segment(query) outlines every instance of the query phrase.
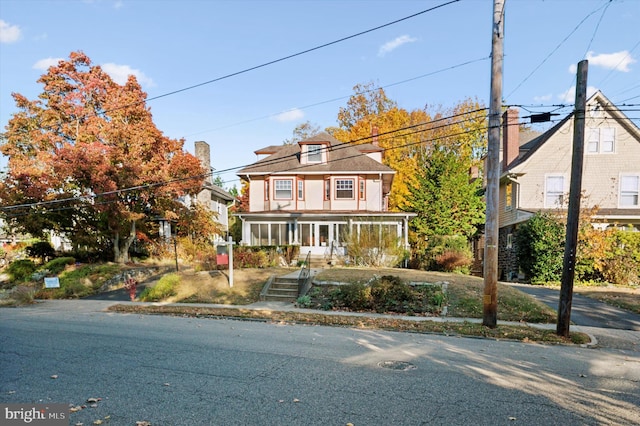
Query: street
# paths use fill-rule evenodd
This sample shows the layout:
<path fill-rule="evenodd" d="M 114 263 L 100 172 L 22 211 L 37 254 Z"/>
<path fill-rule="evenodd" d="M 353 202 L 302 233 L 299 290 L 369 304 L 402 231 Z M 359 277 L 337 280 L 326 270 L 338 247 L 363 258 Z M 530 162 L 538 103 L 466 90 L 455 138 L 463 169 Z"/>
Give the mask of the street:
<path fill-rule="evenodd" d="M 92 425 L 96 419 L 111 425 L 135 425 L 138 420 L 157 425 L 460 425 L 598 425 L 602 424 L 625 425 L 640 423 L 640 357 L 636 351 L 558 346 L 483 339 L 313 326 L 272 324 L 263 322 L 108 313 L 101 310 L 112 302 L 98 301 L 64 300 L 43 302 L 29 307 L 0 309 L 0 403 L 62 403 L 87 407 L 71 414 L 70 424 Z M 95 408 L 85 401 L 96 397 Z"/>

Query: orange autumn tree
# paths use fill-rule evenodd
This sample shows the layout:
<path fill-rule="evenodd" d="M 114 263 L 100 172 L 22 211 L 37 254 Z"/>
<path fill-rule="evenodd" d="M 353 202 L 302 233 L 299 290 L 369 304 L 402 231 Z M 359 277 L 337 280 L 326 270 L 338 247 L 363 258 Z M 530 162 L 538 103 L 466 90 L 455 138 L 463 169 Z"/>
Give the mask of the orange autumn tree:
<path fill-rule="evenodd" d="M 0 186 L 0 198 L 7 223 L 16 231 L 42 237 L 49 231 L 64 234 L 77 247 L 86 246 L 96 249 L 112 249 L 115 262 L 128 262 L 128 251 L 138 232 L 155 225 L 153 220 L 159 218 L 176 219 L 184 208 L 178 201 L 179 197 L 200 192 L 204 173 L 198 159 L 183 150 L 184 141 L 167 138 L 156 127 L 146 103 L 146 94 L 132 75 L 124 85 L 117 84 L 82 52 L 72 52 L 67 60 L 61 61 L 38 79 L 44 90 L 35 101 L 17 93 L 13 96 L 19 111 L 12 116 L 2 137 L 1 152 L 8 157 L 8 168 Z"/>

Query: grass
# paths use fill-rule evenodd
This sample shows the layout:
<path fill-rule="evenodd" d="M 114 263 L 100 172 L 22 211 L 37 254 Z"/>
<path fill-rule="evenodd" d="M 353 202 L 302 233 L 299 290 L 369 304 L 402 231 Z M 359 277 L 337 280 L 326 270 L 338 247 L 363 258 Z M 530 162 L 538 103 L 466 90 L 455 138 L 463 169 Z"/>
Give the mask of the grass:
<path fill-rule="evenodd" d="M 635 313 L 640 314 L 640 288 L 620 287 L 596 287 L 591 286 L 587 287 L 575 287 L 573 292 L 578 294 L 596 299 L 613 306 L 627 310 Z"/>
<path fill-rule="evenodd" d="M 313 313 L 295 311 L 282 311 L 260 310 L 237 307 L 208 307 L 181 305 L 149 305 L 127 304 L 114 305 L 110 309 L 116 312 L 186 316 L 202 318 L 229 318 L 260 320 L 279 323 L 323 325 L 463 336 L 472 336 L 528 342 L 585 344 L 589 342 L 589 337 L 582 333 L 572 333 L 569 339 L 557 336 L 555 330 L 528 326 L 524 322 L 555 322 L 556 316 L 555 311 L 522 292 L 505 285 L 499 285 L 499 321 L 523 321 L 523 325 L 500 325 L 492 329 L 475 322 L 431 321 L 426 318 L 406 320 L 398 316 L 334 315 L 320 311 Z M 184 302 L 247 305 L 259 300 L 259 293 L 270 275 L 282 275 L 296 270 L 284 268 L 265 269 L 242 269 L 234 271 L 234 285 L 230 288 L 228 271 L 212 272 L 180 272 L 181 280 L 175 296 L 168 298 L 164 302 Z M 482 299 L 483 279 L 471 276 L 399 269 L 383 269 L 333 268 L 322 271 L 314 280 L 330 284 L 338 282 L 367 282 L 375 276 L 394 275 L 406 281 L 419 282 L 448 282 L 449 316 L 461 316 L 479 319 L 482 315 Z"/>

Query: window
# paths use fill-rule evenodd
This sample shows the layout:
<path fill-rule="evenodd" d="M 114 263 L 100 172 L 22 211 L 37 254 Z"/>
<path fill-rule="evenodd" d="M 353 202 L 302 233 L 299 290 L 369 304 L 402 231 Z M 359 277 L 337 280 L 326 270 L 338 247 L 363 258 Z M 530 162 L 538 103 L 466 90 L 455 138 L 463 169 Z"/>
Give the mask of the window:
<path fill-rule="evenodd" d="M 314 144 L 312 145 L 307 145 L 307 161 L 310 162 L 322 162 L 322 145 L 318 144 Z"/>
<path fill-rule="evenodd" d="M 303 200 L 304 198 L 304 180 L 298 180 L 297 183 L 298 198 L 299 200 Z"/>
<path fill-rule="evenodd" d="M 620 181 L 620 203 L 619 201 L 621 207 L 639 207 L 640 181 L 640 175 L 622 175 Z"/>
<path fill-rule="evenodd" d="M 513 182 L 510 182 L 506 185 L 505 190 L 505 211 L 509 211 L 513 209 L 513 190 L 514 186 Z"/>
<path fill-rule="evenodd" d="M 353 179 L 336 179 L 336 199 L 354 199 L 354 183 Z"/>
<path fill-rule="evenodd" d="M 513 235 L 514 234 L 511 233 L 507 234 L 506 247 L 508 249 L 512 249 L 513 247 Z"/>
<path fill-rule="evenodd" d="M 264 197 L 265 201 L 268 201 L 269 199 L 269 180 L 265 180 L 264 193 Z"/>
<path fill-rule="evenodd" d="M 615 128 L 589 128 L 588 131 L 587 152 L 592 154 L 599 153 L 613 153 L 615 150 Z"/>
<path fill-rule="evenodd" d="M 365 184 L 365 180 L 363 179 L 359 179 L 359 200 L 364 200 L 366 199 Z"/>
<path fill-rule="evenodd" d="M 330 190 L 331 188 L 330 179 L 325 179 L 325 189 L 324 200 L 329 200 L 330 198 Z"/>
<path fill-rule="evenodd" d="M 292 193 L 292 179 L 279 179 L 274 182 L 275 186 L 275 190 L 274 199 L 287 199 L 289 200 L 293 198 Z"/>
<path fill-rule="evenodd" d="M 546 179 L 545 202 L 545 207 L 559 207 L 563 205 L 564 199 L 564 176 L 547 176 Z"/>

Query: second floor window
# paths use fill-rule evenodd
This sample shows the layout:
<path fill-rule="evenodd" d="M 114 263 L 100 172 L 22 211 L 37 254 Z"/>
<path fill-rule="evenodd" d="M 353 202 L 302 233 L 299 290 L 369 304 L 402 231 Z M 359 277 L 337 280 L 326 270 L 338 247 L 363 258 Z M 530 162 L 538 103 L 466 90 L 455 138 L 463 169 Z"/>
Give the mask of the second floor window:
<path fill-rule="evenodd" d="M 359 179 L 359 198 L 360 200 L 364 200 L 366 199 L 366 195 L 365 180 L 363 179 Z"/>
<path fill-rule="evenodd" d="M 336 199 L 354 199 L 354 183 L 353 179 L 338 179 L 334 182 L 336 182 L 336 196 L 335 194 Z"/>
<path fill-rule="evenodd" d="M 311 163 L 320 162 L 322 162 L 322 145 L 318 144 L 307 145 L 307 161 Z"/>
<path fill-rule="evenodd" d="M 589 128 L 587 135 L 587 153 L 593 154 L 598 153 L 613 153 L 615 150 L 615 128 Z"/>
<path fill-rule="evenodd" d="M 625 176 L 621 176 L 620 183 L 620 199 L 619 203 L 621 207 L 639 207 L 640 183 L 640 175 L 627 175 Z"/>
<path fill-rule="evenodd" d="M 547 176 L 545 184 L 546 184 L 545 193 L 545 207 L 562 207 L 564 200 L 564 176 Z"/>
<path fill-rule="evenodd" d="M 280 179 L 274 181 L 275 189 L 274 199 L 293 199 L 292 192 L 292 180 L 288 179 Z"/>

